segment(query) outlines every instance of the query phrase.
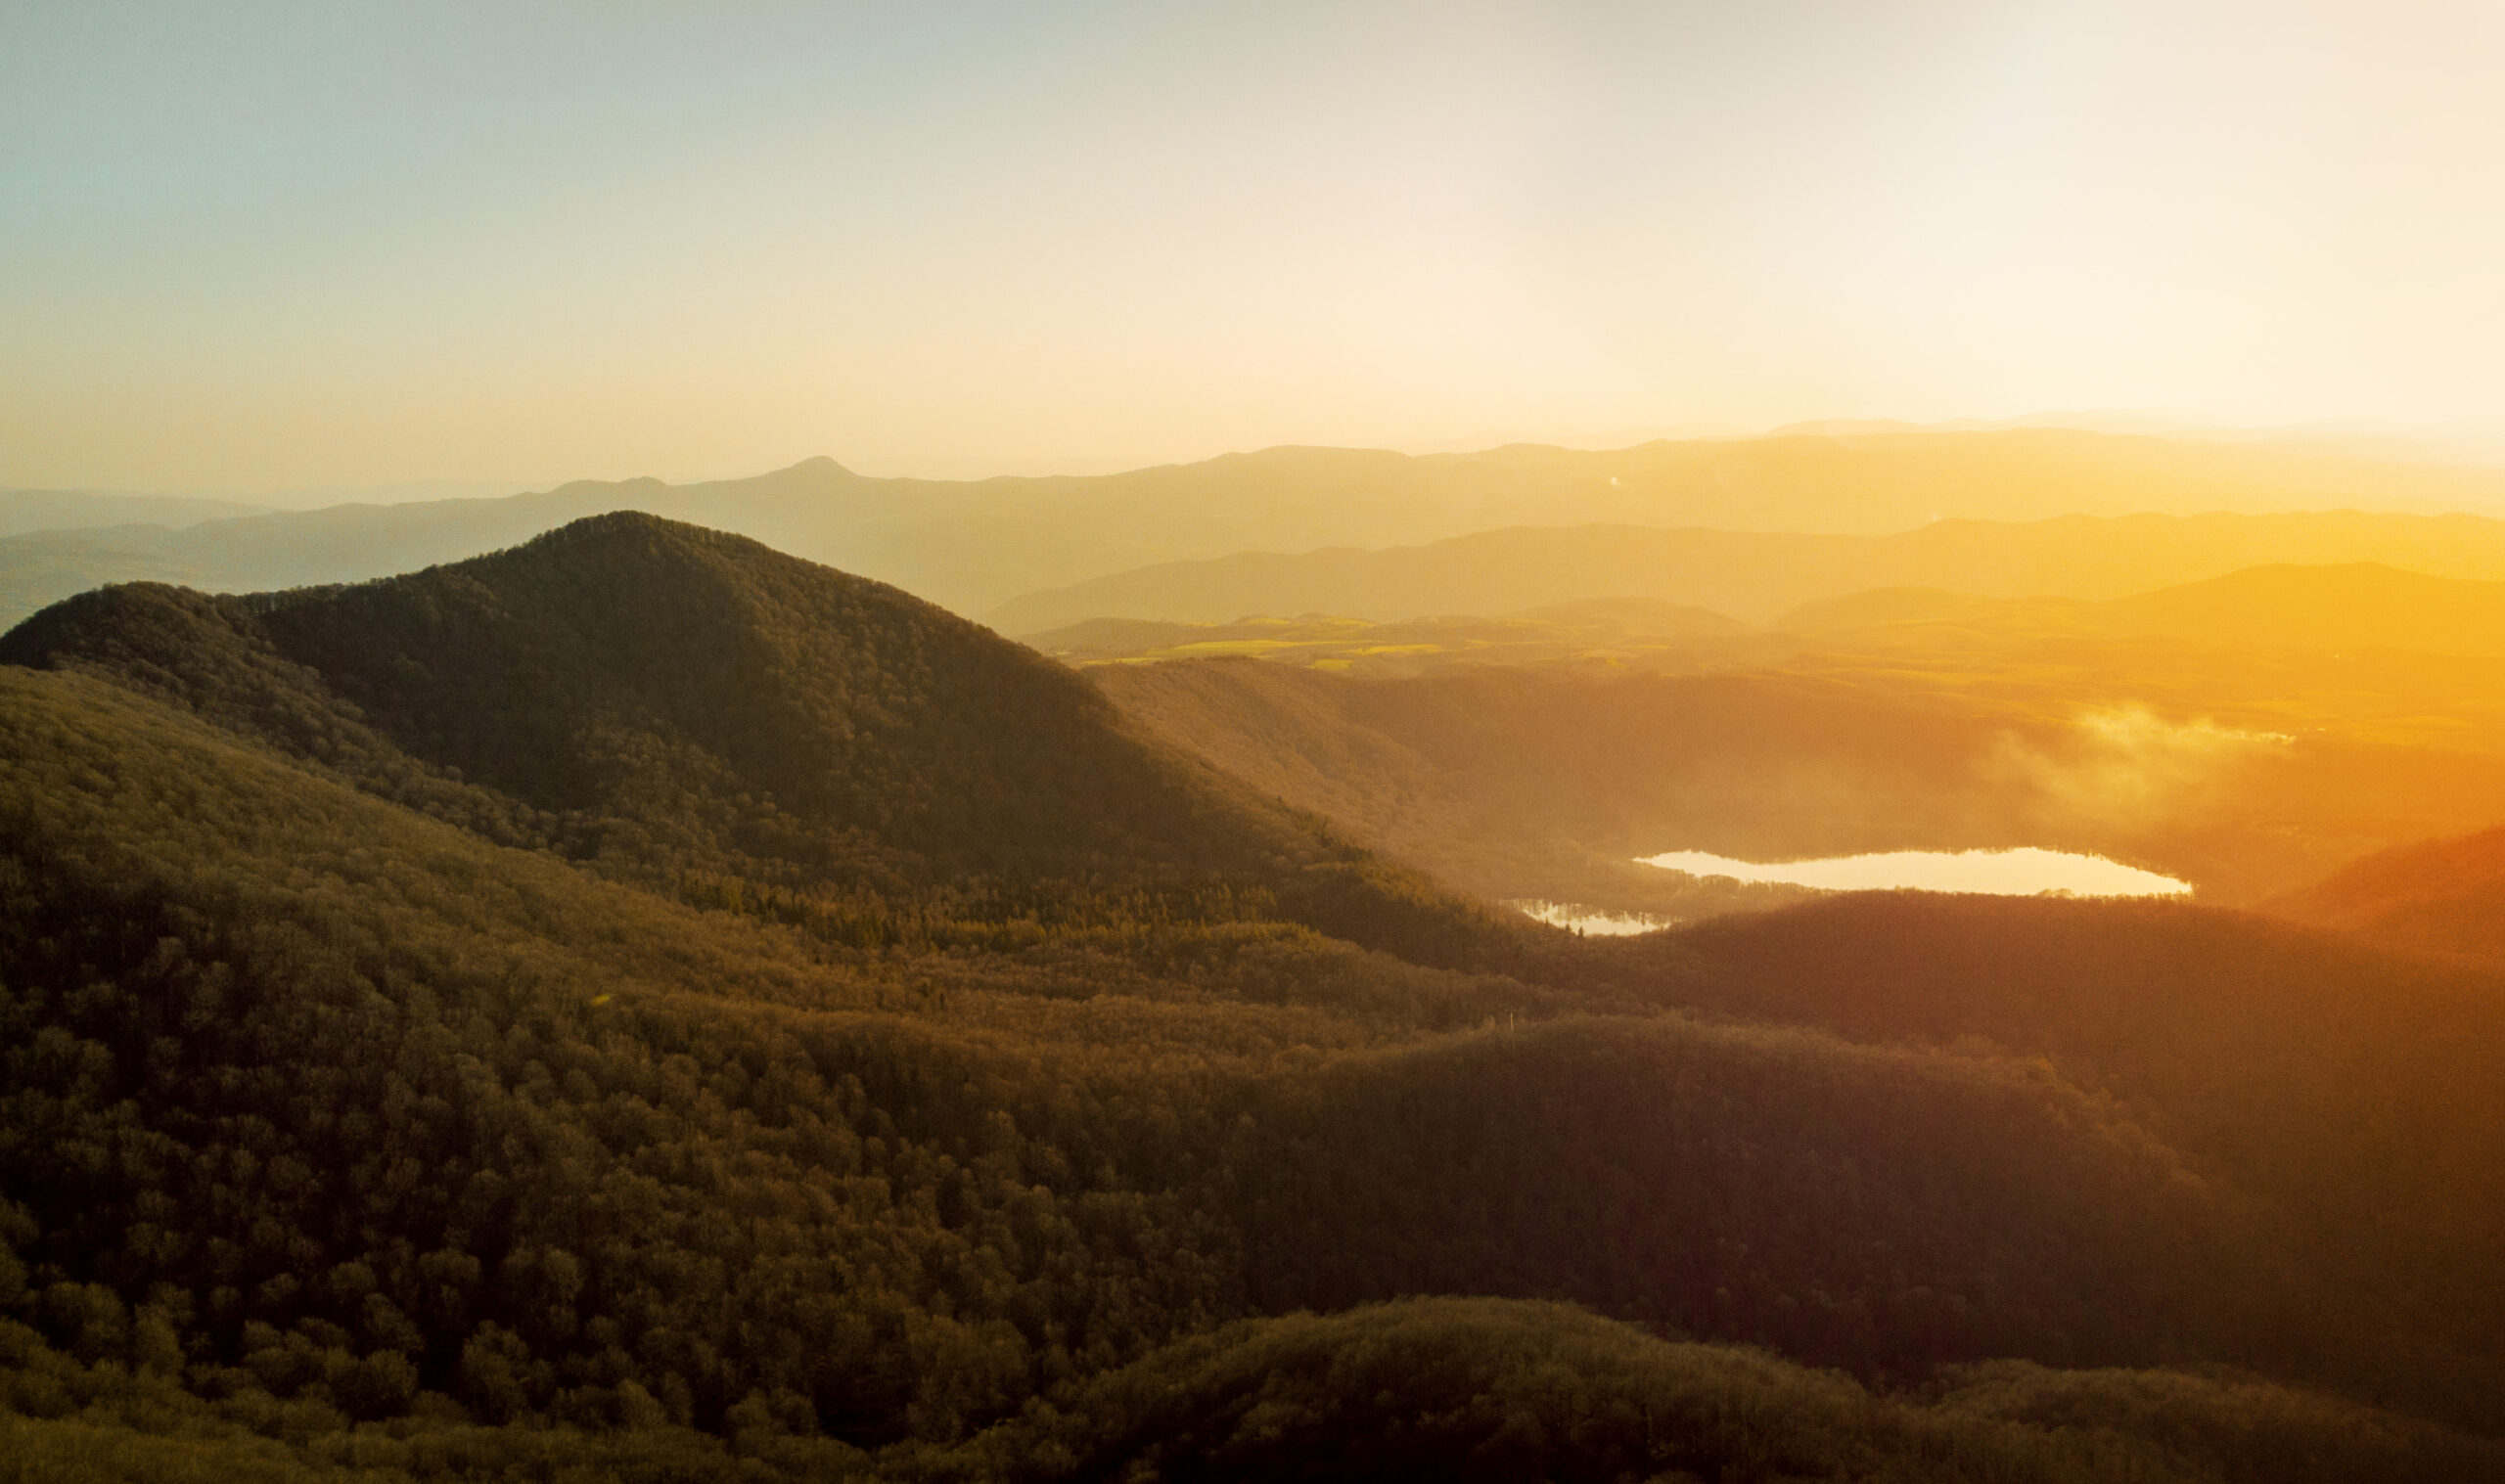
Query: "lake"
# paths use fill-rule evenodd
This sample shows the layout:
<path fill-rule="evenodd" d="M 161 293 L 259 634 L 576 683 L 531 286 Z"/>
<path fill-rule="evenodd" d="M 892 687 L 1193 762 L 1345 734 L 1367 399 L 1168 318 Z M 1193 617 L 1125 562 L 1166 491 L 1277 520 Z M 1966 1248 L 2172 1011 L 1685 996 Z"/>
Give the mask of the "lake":
<path fill-rule="evenodd" d="M 1680 919 L 1643 914 L 1621 914 L 1580 904 L 1528 900 L 1506 903 L 1538 921 L 1595 936 L 1623 936 L 1653 931 L 1677 924 Z"/>
<path fill-rule="evenodd" d="M 1742 861 L 1699 851 L 1670 852 L 1639 859 L 1644 864 L 1703 877 L 1722 877 L 1746 882 L 1779 882 L 1829 890 L 1919 889 L 1945 892 L 2027 895 L 2053 892 L 2089 896 L 2169 896 L 2191 892 L 2190 883 L 2093 855 L 2027 847 L 2002 850 L 1896 851 L 1766 864 Z"/>

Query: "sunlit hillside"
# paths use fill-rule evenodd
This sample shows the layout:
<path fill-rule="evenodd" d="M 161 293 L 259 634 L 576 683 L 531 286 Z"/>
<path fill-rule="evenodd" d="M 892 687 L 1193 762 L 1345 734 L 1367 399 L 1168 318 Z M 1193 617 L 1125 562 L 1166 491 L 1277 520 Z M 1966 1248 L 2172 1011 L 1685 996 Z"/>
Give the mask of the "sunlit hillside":
<path fill-rule="evenodd" d="M 2354 932 L 2380 942 L 2439 955 L 2505 957 L 2505 830 L 2491 829 L 2468 835 L 2413 842 L 2366 857 L 2313 884 L 2265 904 L 2265 910 L 2301 922 Z"/>
<path fill-rule="evenodd" d="M 2117 600 L 1995 599 L 1922 589 L 1885 589 L 1796 608 L 1760 628 L 1631 599 L 1479 620 L 1270 620 L 1203 627 L 1104 620 L 1036 637 L 1142 719 L 1228 769 L 1498 900 L 1574 901 L 1611 911 L 1694 916 L 1785 899 L 1785 892 L 1734 891 L 1634 865 L 1636 858 L 1691 849 L 1762 862 L 1875 851 L 2054 848 L 2097 853 L 2189 880 L 2209 901 L 2246 905 L 2293 889 L 2359 855 L 2505 815 L 2505 584 L 2433 578 L 2378 565 L 2266 567 Z"/>

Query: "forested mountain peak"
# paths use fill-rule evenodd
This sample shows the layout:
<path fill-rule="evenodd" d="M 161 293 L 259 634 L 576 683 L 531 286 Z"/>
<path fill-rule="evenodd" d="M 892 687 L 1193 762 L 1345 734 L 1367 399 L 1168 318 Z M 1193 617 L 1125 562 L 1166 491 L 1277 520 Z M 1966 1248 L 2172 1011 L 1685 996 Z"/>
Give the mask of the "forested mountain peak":
<path fill-rule="evenodd" d="M 366 584 L 220 599 L 149 584 L 111 588 L 55 606 L 0 640 L 0 660 L 97 672 L 373 784 L 401 791 L 410 778 L 501 802 L 506 832 L 566 838 L 582 852 L 683 866 L 732 864 L 748 875 L 912 885 L 969 870 L 1069 876 L 1146 867 L 1252 870 L 1299 835 L 1198 765 L 1141 737 L 1084 681 L 1025 649 L 893 588 L 786 556 L 749 540 L 628 511 L 582 518 L 507 552 Z"/>

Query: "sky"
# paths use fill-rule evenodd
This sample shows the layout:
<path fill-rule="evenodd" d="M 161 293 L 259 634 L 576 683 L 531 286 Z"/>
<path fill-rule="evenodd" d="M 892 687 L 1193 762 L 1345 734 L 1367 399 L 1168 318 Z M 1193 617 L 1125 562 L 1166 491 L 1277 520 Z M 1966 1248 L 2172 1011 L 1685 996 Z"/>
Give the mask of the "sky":
<path fill-rule="evenodd" d="M 2505 421 L 2505 3 L 1998 3 L 1088 4 L 169 4 L 0 0 L 0 485 L 238 490 L 751 473 L 824 454 L 867 472 L 949 475 L 1121 467 L 1291 442 L 1401 447 L 1604 439 L 1838 418 L 1994 419 L 2060 409 L 2132 409 L 2228 425 Z"/>

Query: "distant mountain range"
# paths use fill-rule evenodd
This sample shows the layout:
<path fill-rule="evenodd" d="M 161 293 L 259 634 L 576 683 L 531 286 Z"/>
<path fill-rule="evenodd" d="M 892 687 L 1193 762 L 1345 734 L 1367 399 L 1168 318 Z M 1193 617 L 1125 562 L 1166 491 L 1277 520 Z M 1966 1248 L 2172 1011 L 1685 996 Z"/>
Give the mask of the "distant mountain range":
<path fill-rule="evenodd" d="M 1778 617 L 1771 627 L 1793 634 L 1882 643 L 2019 642 L 2053 637 L 2071 639 L 2153 636 L 2279 651 L 2346 652 L 2386 650 L 2462 656 L 2505 656 L 2505 581 L 2437 577 L 2373 562 L 2331 564 L 2279 563 L 2250 567 L 2210 579 L 2110 600 L 1994 599 L 1924 589 L 1885 589 L 1802 607 Z"/>
<path fill-rule="evenodd" d="M 1501 613 L 1377 621 L 1313 613 L 1207 623 L 1098 617 L 1025 637 L 1032 647 L 1080 666 L 1233 655 L 1376 674 L 1419 673 L 1448 665 L 1579 662 L 1653 669 L 1796 661 L 1814 649 L 1872 648 L 1948 654 L 2051 642 L 2079 643 L 2150 638 L 2293 653 L 2392 651 L 2438 656 L 2505 657 L 2505 582 L 2435 577 L 2371 562 L 2257 565 L 2207 580 L 2116 599 L 1994 598 L 1929 588 L 1881 588 L 1806 604 L 1754 627 L 1713 610 L 1644 598 L 1597 599 Z"/>
<path fill-rule="evenodd" d="M 1808 534 L 1718 529 L 1601 525 L 1487 531 L 1422 546 L 1379 550 L 1330 549 L 1292 555 L 1253 553 L 1148 567 L 1021 598 L 990 611 L 985 620 L 1004 633 L 1031 636 L 1096 617 L 1225 623 L 1250 615 L 1335 614 L 1381 621 L 1435 615 L 1507 613 L 1577 600 L 1619 596 L 1707 608 L 1762 624 L 1805 604 L 1889 587 L 1934 588 L 1991 597 L 2116 598 L 2215 577 L 2257 564 L 2375 562 L 2451 578 L 2505 579 L 2505 522 L 2479 517 L 2325 512 L 2254 515 L 2065 517 L 2024 522 L 1947 519 L 1890 535 Z"/>
<path fill-rule="evenodd" d="M 281 512 L 194 524 L 191 508 L 142 517 L 170 528 L 27 532 L 0 541 L 0 622 L 102 582 L 158 578 L 214 591 L 249 591 L 383 576 L 501 549 L 581 517 L 627 508 L 747 534 L 783 550 L 898 584 L 956 611 L 1025 632 L 1101 615 L 1227 620 L 1251 612 L 1331 611 L 1382 617 L 1491 608 L 1430 583 L 1395 612 L 1344 600 L 1286 604 L 1243 590 L 1238 568 L 1192 574 L 1217 608 L 1179 610 L 1152 576 L 1066 598 L 1014 599 L 1161 563 L 1323 547 L 1401 548 L 1508 527 L 1605 524 L 1870 537 L 1946 520 L 2031 521 L 2058 516 L 2354 509 L 2415 513 L 2505 510 L 2505 472 L 2365 460 L 2313 450 L 2051 429 L 1797 433 L 1752 439 L 1664 441 L 1606 452 L 1525 446 L 1413 457 L 1379 451 L 1290 447 L 1114 474 L 948 481 L 866 477 L 822 458 L 752 478 L 669 486 L 654 479 L 574 483 L 528 495 Z M 2244 557 L 2195 577 L 2264 560 L 2399 560 L 2391 550 L 2311 549 Z M 1971 587 L 1972 583 L 1908 576 L 1788 587 L 1778 606 L 1893 581 Z M 1548 587 L 1507 607 L 1596 595 Z M 1754 613 L 1763 605 L 1680 599 Z M 1345 565 L 1346 554 L 1321 553 L 1312 562 Z M 100 517 L 92 512 L 61 517 L 82 526 Z"/>
<path fill-rule="evenodd" d="M 72 530 L 130 525 L 184 527 L 207 520 L 250 517 L 271 513 L 266 506 L 229 500 L 85 490 L 0 489 L 0 538 L 35 532 Z"/>

